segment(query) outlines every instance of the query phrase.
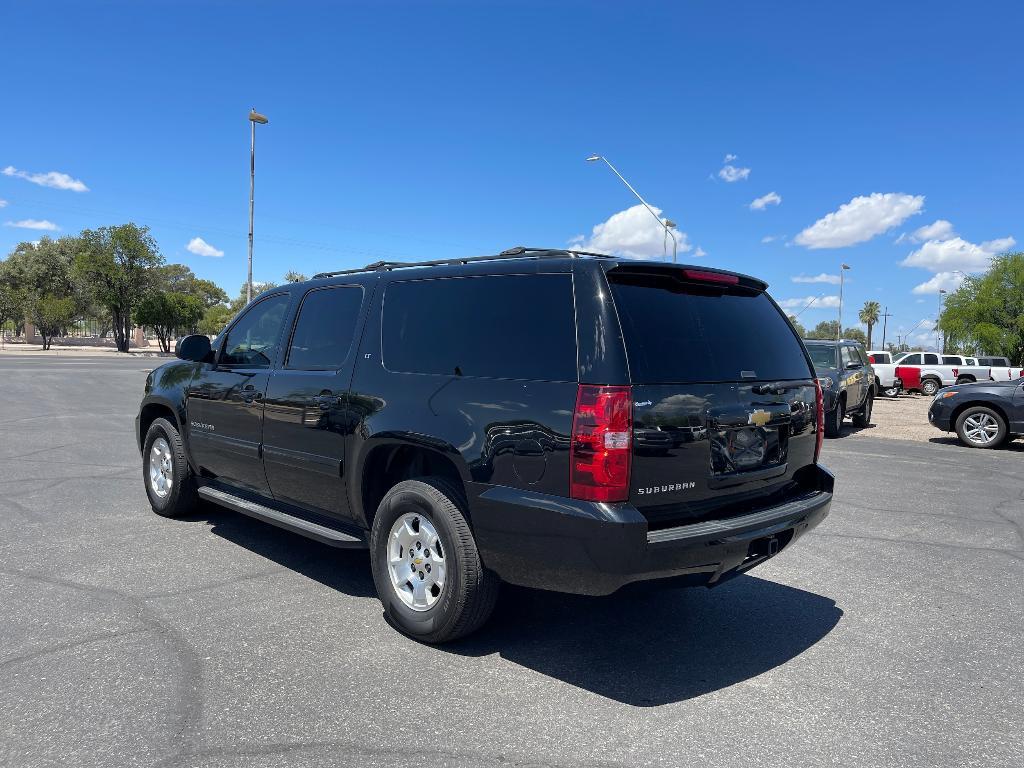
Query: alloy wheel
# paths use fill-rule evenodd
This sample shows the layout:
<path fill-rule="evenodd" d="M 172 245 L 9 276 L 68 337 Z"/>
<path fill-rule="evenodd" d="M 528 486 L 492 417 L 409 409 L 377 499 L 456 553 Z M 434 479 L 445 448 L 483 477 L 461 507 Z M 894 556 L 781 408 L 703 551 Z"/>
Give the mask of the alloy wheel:
<path fill-rule="evenodd" d="M 445 553 L 439 535 L 431 522 L 422 514 L 408 513 L 403 515 L 394 523 L 388 536 L 387 553 L 389 574 L 392 586 L 396 594 L 406 606 L 416 611 L 425 611 L 433 607 L 441 596 L 445 585 L 446 573 Z"/>
<path fill-rule="evenodd" d="M 996 438 L 999 432 L 999 425 L 995 418 L 987 413 L 976 413 L 966 418 L 963 423 L 963 431 L 968 440 L 977 445 L 988 445 Z"/>
<path fill-rule="evenodd" d="M 151 447 L 148 467 L 150 488 L 156 496 L 162 499 L 167 497 L 173 486 L 173 459 L 170 447 L 165 438 L 159 436 L 153 443 Z"/>

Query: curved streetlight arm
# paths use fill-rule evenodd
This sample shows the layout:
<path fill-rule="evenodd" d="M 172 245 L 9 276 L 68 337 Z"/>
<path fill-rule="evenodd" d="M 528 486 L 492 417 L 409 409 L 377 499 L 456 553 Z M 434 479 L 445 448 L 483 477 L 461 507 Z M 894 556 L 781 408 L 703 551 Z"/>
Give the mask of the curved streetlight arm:
<path fill-rule="evenodd" d="M 645 207 L 664 229 L 667 234 L 672 237 L 674 244 L 674 255 L 678 246 L 678 240 L 671 230 L 652 208 L 617 170 L 604 156 L 596 156 L 596 159 L 601 159 Z"/>

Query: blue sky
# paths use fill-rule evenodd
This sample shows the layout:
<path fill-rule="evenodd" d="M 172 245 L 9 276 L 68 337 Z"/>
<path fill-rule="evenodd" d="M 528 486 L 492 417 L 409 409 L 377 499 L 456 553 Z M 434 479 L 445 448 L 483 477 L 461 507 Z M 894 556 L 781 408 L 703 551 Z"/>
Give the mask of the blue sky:
<path fill-rule="evenodd" d="M 805 325 L 835 317 L 833 283 L 793 283 L 794 276 L 833 276 L 847 262 L 846 321 L 869 298 L 889 306 L 891 332 L 935 316 L 939 287 L 954 287 L 963 272 L 982 270 L 991 254 L 1024 240 L 1022 57 L 1018 54 L 1024 11 L 1018 3 L 787 3 L 384 2 L 380 3 L 59 3 L 8 1 L 0 13 L 5 105 L 0 131 L 0 253 L 46 232 L 15 225 L 57 226 L 52 235 L 131 220 L 151 226 L 164 254 L 235 292 L 245 276 L 250 105 L 271 118 L 257 135 L 255 278 L 278 279 L 290 267 L 304 272 L 357 266 L 382 258 L 417 259 L 488 253 L 518 244 L 562 247 L 570 243 L 661 257 L 663 240 L 655 223 L 607 168 L 583 159 L 594 152 L 607 156 L 652 204 L 678 223 L 685 261 L 741 270 L 767 279 L 779 301 L 826 296 L 800 316 Z M 211 246 L 206 257 L 186 249 L 196 237 Z"/>

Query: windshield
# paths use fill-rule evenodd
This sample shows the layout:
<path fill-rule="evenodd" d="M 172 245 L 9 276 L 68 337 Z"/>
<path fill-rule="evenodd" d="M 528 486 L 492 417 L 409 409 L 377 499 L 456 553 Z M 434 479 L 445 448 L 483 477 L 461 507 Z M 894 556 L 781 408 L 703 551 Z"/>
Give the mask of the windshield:
<path fill-rule="evenodd" d="M 838 368 L 837 359 L 837 347 L 821 345 L 807 345 L 807 349 L 813 363 L 816 368 Z"/>

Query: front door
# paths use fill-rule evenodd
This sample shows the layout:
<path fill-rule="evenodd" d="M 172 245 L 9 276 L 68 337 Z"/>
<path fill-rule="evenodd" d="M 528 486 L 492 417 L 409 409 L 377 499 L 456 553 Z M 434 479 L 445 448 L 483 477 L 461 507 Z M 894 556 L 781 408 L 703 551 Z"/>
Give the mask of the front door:
<path fill-rule="evenodd" d="M 845 345 L 840 347 L 841 354 L 840 361 L 846 378 L 847 400 L 847 410 L 859 407 L 863 399 L 865 390 L 864 383 L 864 368 L 854 349 Z"/>
<path fill-rule="evenodd" d="M 204 365 L 193 379 L 188 390 L 186 408 L 191 452 L 195 462 L 203 472 L 235 486 L 268 496 L 269 491 L 260 456 L 265 394 L 271 370 L 278 356 L 284 322 L 290 300 L 289 293 L 270 295 L 250 306 L 229 329 L 214 364 Z"/>
<path fill-rule="evenodd" d="M 358 419 L 353 417 L 349 405 L 349 385 L 352 375 L 355 340 L 362 315 L 364 291 L 360 286 L 342 285 L 311 290 L 303 297 L 284 361 L 271 377 L 266 397 L 263 448 L 264 465 L 271 490 L 277 500 L 342 517 L 349 517 L 345 488 L 345 454 L 348 440 Z"/>

